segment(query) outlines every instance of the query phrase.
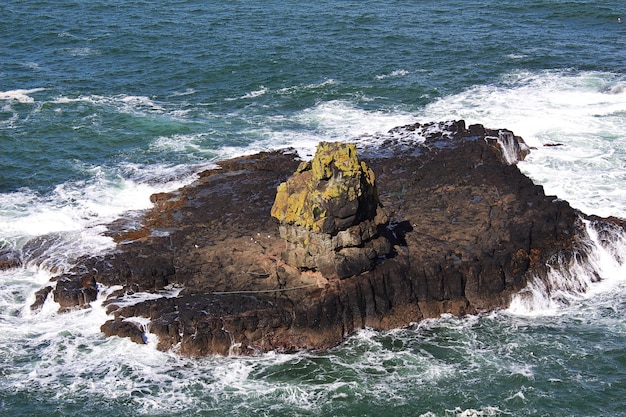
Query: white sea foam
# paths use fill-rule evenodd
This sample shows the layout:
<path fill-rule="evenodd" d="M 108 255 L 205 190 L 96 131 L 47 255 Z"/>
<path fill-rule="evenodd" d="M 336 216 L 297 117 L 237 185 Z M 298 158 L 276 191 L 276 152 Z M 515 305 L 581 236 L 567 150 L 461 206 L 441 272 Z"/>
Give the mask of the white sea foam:
<path fill-rule="evenodd" d="M 42 69 L 38 63 L 34 62 L 24 62 L 19 65 L 21 65 L 26 68 L 36 71 L 41 71 Z"/>
<path fill-rule="evenodd" d="M 221 153 L 220 150 L 212 149 L 206 149 L 203 145 L 204 141 L 215 142 L 210 140 L 211 134 L 209 133 L 195 133 L 193 134 L 177 134 L 169 136 L 162 136 L 157 138 L 151 143 L 150 148 L 156 151 L 175 152 L 181 154 L 188 154 L 191 159 L 199 159 L 198 156 L 204 154 L 212 158 Z"/>
<path fill-rule="evenodd" d="M 183 289 L 182 287 L 173 285 L 166 288 L 160 291 L 152 292 L 151 293 L 145 292 L 137 292 L 130 294 L 117 298 L 114 304 L 120 307 L 125 307 L 134 305 L 138 303 L 150 300 L 155 300 L 161 298 L 174 298 L 178 296 Z"/>
<path fill-rule="evenodd" d="M 144 96 L 124 95 L 120 95 L 113 98 L 123 103 L 128 104 L 132 108 L 147 108 L 153 111 L 161 112 L 165 110 L 162 106 L 158 104 L 153 100 L 149 98 Z"/>
<path fill-rule="evenodd" d="M 289 95 L 300 92 L 304 91 L 315 90 L 338 84 L 338 81 L 331 79 L 327 79 L 319 83 L 315 83 L 300 85 L 292 86 L 279 89 L 278 92 L 280 94 Z"/>
<path fill-rule="evenodd" d="M 324 140 L 348 141 L 363 135 L 372 135 L 377 133 L 386 132 L 395 127 L 415 122 L 415 117 L 409 113 L 374 111 L 368 111 L 358 108 L 349 102 L 336 100 L 322 103 L 304 111 L 295 116 L 295 121 L 310 128 L 317 142 Z M 297 148 L 299 140 L 295 132 L 292 140 L 287 140 L 288 144 Z"/>
<path fill-rule="evenodd" d="M 2 92 L 0 92 L 0 100 L 12 101 L 22 103 L 34 103 L 35 99 L 29 95 L 46 90 L 43 88 L 35 88 L 33 89 L 19 89 Z"/>
<path fill-rule="evenodd" d="M 410 72 L 406 70 L 402 69 L 398 70 L 395 70 L 388 74 L 377 75 L 376 78 L 377 79 L 381 80 L 387 78 L 393 78 L 405 76 L 410 74 Z"/>
<path fill-rule="evenodd" d="M 50 195 L 42 195 L 26 189 L 11 193 L 0 194 L 0 241 L 2 247 L 22 250 L 26 266 L 0 272 L 0 345 L 6 348 L 4 361 L 24 364 L 15 368 L 8 383 L 17 390 L 27 390 L 31 387 L 57 393 L 60 397 L 76 395 L 81 392 L 88 392 L 96 396 L 104 395 L 112 398 L 133 398 L 138 394 L 144 395 L 152 389 L 156 380 L 168 384 L 173 378 L 153 371 L 170 356 L 156 351 L 156 337 L 148 333 L 146 346 L 139 346 L 127 340 L 115 338 L 104 339 L 99 326 L 109 319 L 101 303 L 114 288 L 99 287 L 99 299 L 88 309 L 60 314 L 51 294 L 36 315 L 29 307 L 35 299 L 34 292 L 46 285 L 54 286 L 54 282 L 49 282 L 53 275 L 70 267 L 73 258 L 85 254 L 95 254 L 113 247 L 112 240 L 104 236 L 105 225 L 127 211 L 150 207 L 149 196 L 154 192 L 171 190 L 187 183 L 195 177 L 179 167 L 146 167 L 128 165 L 119 167 L 127 176 L 112 175 L 101 168 L 94 168 L 92 179 L 61 184 Z M 130 304 L 148 298 L 150 294 L 141 294 L 122 301 Z M 172 288 L 164 295 L 175 296 L 181 289 Z M 128 376 L 128 369 L 133 369 L 131 376 L 120 379 L 121 374 Z M 37 244 L 28 244 L 33 239 L 37 239 Z"/>
<path fill-rule="evenodd" d="M 250 92 L 246 94 L 241 97 L 242 99 L 255 98 L 261 96 L 265 94 L 269 91 L 266 87 L 262 86 L 260 86 L 258 90 L 255 90 Z"/>
<path fill-rule="evenodd" d="M 332 79 L 327 79 L 321 82 L 317 83 L 306 84 L 304 87 L 306 89 L 316 89 L 329 86 L 338 84 L 338 80 L 337 82 L 336 80 L 331 78 Z"/>
<path fill-rule="evenodd" d="M 89 47 L 80 47 L 76 48 L 72 48 L 66 50 L 71 56 L 76 57 L 83 57 L 92 55 L 96 55 L 98 52 L 95 50 Z"/>
<path fill-rule="evenodd" d="M 429 120 L 465 119 L 468 124 L 479 123 L 491 128 L 506 128 L 523 137 L 527 144 L 534 148 L 526 161 L 519 165 L 521 169 L 537 182 L 543 185 L 547 193 L 567 200 L 574 206 L 589 214 L 626 216 L 626 191 L 623 186 L 626 182 L 626 134 L 623 127 L 626 122 L 626 95 L 621 88 L 625 82 L 624 78 L 613 74 L 590 72 L 576 73 L 547 71 L 538 73 L 524 72 L 509 74 L 500 84 L 476 86 L 458 94 L 444 97 L 425 108 L 420 117 Z M 544 146 L 558 143 L 563 146 Z"/>
<path fill-rule="evenodd" d="M 408 113 L 397 113 L 378 111 L 369 111 L 361 109 L 347 101 L 338 100 L 322 103 L 297 113 L 287 119 L 283 116 L 270 116 L 264 124 L 242 132 L 243 137 L 248 136 L 252 138 L 249 143 L 242 146 L 225 146 L 219 150 L 218 157 L 229 157 L 280 148 L 291 147 L 304 159 L 310 159 L 314 154 L 318 143 L 322 141 L 353 141 L 360 137 L 362 142 L 376 140 L 376 133 L 382 132 L 386 134 L 389 130 L 401 124 L 407 124 L 415 121 L 415 117 Z M 284 124 L 295 124 L 297 129 L 284 129 Z M 192 147 L 194 139 L 189 137 Z"/>
<path fill-rule="evenodd" d="M 112 338 L 104 339 L 99 327 L 108 317 L 102 304 L 108 293 L 107 288 L 101 288 L 99 298 L 89 309 L 77 310 L 61 314 L 57 313 L 58 305 L 49 299 L 38 314 L 25 313 L 18 315 L 4 314 L 6 308 L 19 309 L 22 304 L 22 298 L 29 290 L 25 287 L 21 296 L 17 291 L 17 287 L 13 285 L 11 292 L 0 292 L 13 294 L 13 300 L 0 299 L 0 340 L 5 358 L 11 358 L 21 366 L 15 368 L 8 383 L 21 390 L 37 387 L 50 390 L 60 397 L 73 396 L 80 392 L 89 392 L 94 395 L 105 395 L 115 399 L 121 396 L 132 396 L 132 392 L 156 381 L 168 382 L 158 371 L 160 364 L 167 360 L 168 354 L 157 352 L 153 346 L 141 346 L 124 339 Z M 16 278 L 28 282 L 32 277 L 21 270 L 12 271 Z M 125 368 L 133 370 L 130 378 L 118 378 Z"/>
<path fill-rule="evenodd" d="M 5 104 L 1 106 L 0 111 L 3 113 L 11 114 L 9 115 L 11 116 L 0 121 L 0 126 L 10 128 L 15 128 L 16 123 L 19 119 L 19 113 L 15 111 L 9 102 L 5 102 Z"/>
<path fill-rule="evenodd" d="M 584 242 L 579 254 L 571 260 L 556 259 L 550 265 L 550 269 L 545 280 L 536 277 L 529 282 L 526 288 L 514 297 L 507 311 L 512 314 L 529 316 L 538 315 L 550 315 L 562 313 L 565 308 L 574 302 L 586 298 L 595 297 L 602 293 L 611 291 L 619 286 L 626 278 L 626 233 L 615 227 L 608 229 L 602 227 L 599 231 L 592 221 L 584 221 L 588 238 Z"/>
<path fill-rule="evenodd" d="M 171 94 L 172 97 L 188 96 L 196 93 L 196 90 L 192 88 L 188 88 L 183 91 L 176 91 Z"/>
<path fill-rule="evenodd" d="M 269 92 L 269 89 L 264 86 L 261 85 L 257 90 L 251 91 L 239 97 L 235 98 L 226 98 L 225 101 L 229 101 L 242 100 L 251 99 L 259 97 Z"/>
<path fill-rule="evenodd" d="M 10 193 L 0 194 L 0 241 L 3 245 L 19 250 L 32 238 L 45 237 L 42 247 L 45 247 L 45 252 L 34 251 L 35 259 L 24 259 L 28 261 L 36 261 L 39 265 L 64 268 L 68 266 L 65 262 L 74 257 L 87 253 L 93 254 L 110 249 L 113 245 L 112 239 L 104 236 L 106 225 L 126 212 L 146 209 L 152 206 L 150 196 L 155 193 L 175 189 L 190 182 L 197 177 L 184 166 L 185 172 L 181 174 L 180 167 L 161 167 L 155 166 L 148 169 L 138 166 L 129 165 L 117 167 L 126 171 L 127 178 L 111 175 L 100 168 L 93 168 L 93 176 L 90 180 L 64 183 L 57 186 L 51 194 L 42 195 L 26 189 Z"/>
<path fill-rule="evenodd" d="M 454 408 L 456 409 L 446 410 L 446 416 L 463 417 L 475 417 L 496 416 L 500 416 L 509 413 L 505 413 L 497 407 L 486 407 L 479 409 L 472 409 L 474 408 L 465 409 L 458 407 Z"/>
<path fill-rule="evenodd" d="M 53 104 L 86 103 L 101 106 L 112 106 L 118 111 L 126 113 L 139 113 L 143 112 L 156 113 L 163 113 L 167 112 L 166 105 L 146 96 L 142 96 L 122 94 L 111 96 L 92 95 L 73 97 L 61 96 L 51 100 L 52 105 Z"/>
<path fill-rule="evenodd" d="M 496 139 L 498 142 L 502 151 L 502 154 L 507 164 L 511 165 L 516 163 L 520 161 L 519 157 L 520 153 L 525 152 L 529 150 L 528 146 L 522 142 L 518 142 L 514 137 L 514 133 L 507 130 L 500 129 L 498 133 L 498 137 Z"/>

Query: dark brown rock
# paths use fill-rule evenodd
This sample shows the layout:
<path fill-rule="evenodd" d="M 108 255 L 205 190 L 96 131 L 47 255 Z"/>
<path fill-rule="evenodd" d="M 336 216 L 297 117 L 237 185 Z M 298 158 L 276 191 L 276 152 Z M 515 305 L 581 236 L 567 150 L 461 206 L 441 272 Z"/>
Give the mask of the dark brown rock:
<path fill-rule="evenodd" d="M 96 280 L 93 275 L 84 275 L 72 276 L 64 275 L 57 279 L 57 284 L 53 291 L 54 299 L 60 306 L 60 310 L 70 309 L 75 307 L 82 308 L 89 307 L 91 302 L 96 300 L 98 292 Z"/>
<path fill-rule="evenodd" d="M 115 318 L 102 328 L 108 334 L 139 338 L 140 329 L 131 327 L 125 317 L 143 317 L 150 320 L 150 331 L 158 336 L 160 349 L 176 348 L 180 354 L 192 356 L 212 354 L 248 354 L 270 350 L 290 351 L 331 347 L 358 328 L 390 329 L 444 313 L 465 314 L 505 307 L 531 277 L 545 278 L 548 267 L 559 267 L 553 259 L 565 260 L 584 255 L 581 249 L 586 234 L 581 219 L 585 216 L 557 198 L 545 195 L 542 187 L 532 183 L 513 163 L 529 152 L 522 140 L 504 129 L 494 130 L 458 122 L 404 126 L 356 147 L 367 167 L 376 173 L 377 206 L 383 205 L 388 220 L 349 236 L 357 240 L 376 232 L 393 250 L 364 273 L 347 264 L 341 280 L 330 280 L 318 268 L 304 268 L 284 262 L 287 245 L 279 233 L 279 222 L 270 215 L 279 184 L 287 181 L 301 163 L 292 152 L 270 152 L 224 161 L 219 168 L 201 173 L 197 182 L 172 193 L 153 196 L 154 207 L 139 218 L 113 224 L 110 233 L 122 243 L 109 255 L 81 259 L 76 269 L 60 277 L 54 296 L 62 306 L 85 305 L 96 296 L 95 282 L 123 287 L 106 301 Z M 131 305 L 123 299 L 126 294 L 146 290 L 163 296 Z M 593 218 L 599 230 L 625 227 L 616 220 Z M 372 211 L 347 227 L 347 231 L 372 217 Z M 183 290 L 172 295 L 173 286 Z"/>
<path fill-rule="evenodd" d="M 126 337 L 139 344 L 146 344 L 146 336 L 142 330 L 133 322 L 118 318 L 115 320 L 109 320 L 101 326 L 101 330 L 107 337 L 115 335 L 122 337 Z"/>
<path fill-rule="evenodd" d="M 31 304 L 30 309 L 34 312 L 38 312 L 43 306 L 49 295 L 53 290 L 53 286 L 47 286 L 42 288 L 35 293 L 35 301 Z"/>

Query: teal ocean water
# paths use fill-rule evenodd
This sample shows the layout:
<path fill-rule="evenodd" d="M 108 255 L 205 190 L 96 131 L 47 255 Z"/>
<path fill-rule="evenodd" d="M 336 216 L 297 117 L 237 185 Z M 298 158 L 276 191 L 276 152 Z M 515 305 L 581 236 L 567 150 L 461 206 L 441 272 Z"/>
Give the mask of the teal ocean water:
<path fill-rule="evenodd" d="M 21 250 L 25 267 L 0 272 L 0 416 L 626 416 L 626 235 L 590 236 L 590 259 L 552 277 L 551 288 L 532 283 L 507 310 L 462 318 L 444 317 L 387 333 L 365 329 L 330 351 L 240 358 L 220 357 L 189 359 L 156 350 L 154 340 L 144 347 L 116 338 L 105 339 L 98 329 L 107 316 L 100 303 L 109 289 L 101 288 L 102 298 L 90 309 L 60 315 L 51 299 L 37 315 L 29 310 L 35 291 L 78 256 L 112 249 L 113 243 L 102 235 L 105 224 L 129 212 L 148 208 L 150 193 L 174 189 L 193 181 L 195 173 L 226 157 L 293 145 L 306 158 L 319 140 L 366 139 L 406 123 L 460 119 L 494 128 L 510 128 L 536 150 L 518 167 L 548 191 L 589 214 L 626 218 L 626 6 L 622 0 L 388 1 L 247 2 L 243 1 L 5 0 L 0 5 L 0 247 Z"/>

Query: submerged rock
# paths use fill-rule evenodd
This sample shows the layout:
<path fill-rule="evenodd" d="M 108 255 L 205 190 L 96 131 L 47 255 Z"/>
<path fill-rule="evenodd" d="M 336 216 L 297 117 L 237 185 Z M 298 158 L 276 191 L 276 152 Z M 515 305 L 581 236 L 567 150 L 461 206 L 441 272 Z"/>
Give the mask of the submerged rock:
<path fill-rule="evenodd" d="M 384 228 L 388 220 L 379 202 L 373 171 L 357 158 L 357 150 L 354 144 L 322 142 L 318 146 L 313 161 L 302 162 L 294 174 L 285 182 L 279 184 L 271 214 L 280 221 L 280 236 L 287 241 L 287 246 L 280 256 L 283 261 L 298 268 L 319 271 L 325 278 L 344 278 L 362 273 L 373 268 L 377 260 L 389 254 L 391 250 L 390 242 L 379 234 L 379 228 Z"/>
<path fill-rule="evenodd" d="M 20 254 L 16 251 L 9 249 L 4 249 L 0 248 L 0 271 L 3 270 L 20 267 L 22 266 L 22 262 Z"/>
<path fill-rule="evenodd" d="M 349 146 L 323 144 L 313 161 L 303 163 L 292 150 L 263 153 L 220 162 L 218 168 L 200 173 L 197 182 L 172 193 L 155 195 L 153 208 L 138 218 L 112 224 L 110 232 L 120 243 L 115 251 L 99 257 L 86 257 L 59 279 L 54 294 L 63 307 L 86 304 L 96 296 L 98 285 L 121 286 L 105 301 L 113 318 L 101 328 L 108 335 L 120 335 L 144 344 L 146 330 L 158 336 L 158 349 L 172 349 L 184 355 L 249 354 L 271 350 L 289 351 L 332 347 L 358 328 L 392 329 L 448 312 L 459 315 L 505 307 L 530 279 L 546 279 L 548 271 L 580 256 L 586 233 L 581 219 L 586 217 L 555 196 L 546 196 L 542 187 L 532 183 L 514 164 L 529 151 L 522 139 L 505 130 L 493 130 L 461 121 L 404 126 Z M 593 219 L 597 223 L 625 226 L 609 219 Z M 151 297 L 136 297 L 141 292 L 149 292 Z"/>

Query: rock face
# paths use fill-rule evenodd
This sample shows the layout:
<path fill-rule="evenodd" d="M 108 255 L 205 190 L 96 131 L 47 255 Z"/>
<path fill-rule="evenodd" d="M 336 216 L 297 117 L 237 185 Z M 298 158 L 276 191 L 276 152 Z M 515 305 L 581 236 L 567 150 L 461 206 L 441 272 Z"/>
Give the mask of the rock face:
<path fill-rule="evenodd" d="M 172 349 L 183 355 L 244 354 L 274 350 L 322 349 L 336 345 L 358 328 L 391 329 L 445 313 L 461 315 L 505 307 L 530 279 L 546 277 L 547 270 L 584 255 L 584 215 L 570 207 L 567 202 L 544 194 L 543 189 L 522 174 L 514 163 L 529 151 L 522 140 L 508 131 L 457 122 L 404 126 L 346 147 L 325 144 L 314 161 L 302 164 L 291 150 L 271 152 L 220 162 L 219 168 L 200 173 L 197 182 L 174 192 L 153 195 L 154 207 L 139 217 L 112 223 L 109 234 L 121 243 L 108 255 L 79 259 L 75 269 L 57 277 L 55 296 L 63 307 L 86 305 L 100 286 L 111 286 L 106 303 L 111 319 L 101 327 L 106 335 L 120 335 L 144 344 L 148 331 L 158 336 L 158 349 Z M 625 225 L 608 219 L 587 218 L 592 222 L 621 228 Z M 356 160 L 356 148 L 362 161 Z"/>
<path fill-rule="evenodd" d="M 279 234 L 288 243 L 280 258 L 289 265 L 305 270 L 319 271 L 325 278 L 344 278 L 360 274 L 373 268 L 377 260 L 389 254 L 392 249 L 389 241 L 378 233 L 379 228 L 384 228 L 388 220 L 380 205 L 373 171 L 357 159 L 357 150 L 355 144 L 333 143 L 320 143 L 312 161 L 301 163 L 293 176 L 279 185 L 271 214 L 280 221 Z"/>
<path fill-rule="evenodd" d="M 92 301 L 96 300 L 98 291 L 96 281 L 92 275 L 81 275 L 79 281 L 72 276 L 65 276 L 58 280 L 56 286 L 53 291 L 54 299 L 60 306 L 61 310 L 77 307 L 88 307 Z"/>

